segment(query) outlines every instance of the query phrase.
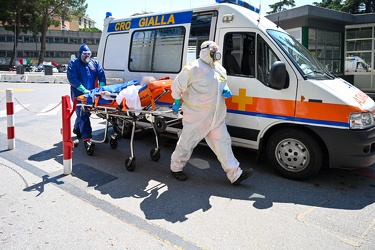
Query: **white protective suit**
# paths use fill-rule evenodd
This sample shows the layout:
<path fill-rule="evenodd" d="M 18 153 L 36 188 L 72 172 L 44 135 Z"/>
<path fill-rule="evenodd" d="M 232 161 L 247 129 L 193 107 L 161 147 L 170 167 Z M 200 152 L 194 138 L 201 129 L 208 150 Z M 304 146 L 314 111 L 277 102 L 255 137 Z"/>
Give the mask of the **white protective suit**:
<path fill-rule="evenodd" d="M 200 51 L 200 58 L 188 63 L 174 80 L 172 84 L 172 97 L 175 99 L 183 99 L 182 107 L 183 115 L 183 129 L 174 151 L 171 157 L 171 171 L 176 172 L 182 171 L 197 144 L 204 138 L 211 149 L 216 155 L 226 173 L 228 178 L 232 183 L 238 179 L 242 173 L 239 163 L 232 152 L 231 143 L 231 139 L 225 123 L 226 110 L 225 99 L 222 95 L 224 87 L 227 86 L 227 77 L 226 70 L 218 62 L 214 62 L 210 55 L 209 47 Z M 205 41 L 200 48 L 205 48 L 208 44 L 216 44 L 210 41 Z"/>

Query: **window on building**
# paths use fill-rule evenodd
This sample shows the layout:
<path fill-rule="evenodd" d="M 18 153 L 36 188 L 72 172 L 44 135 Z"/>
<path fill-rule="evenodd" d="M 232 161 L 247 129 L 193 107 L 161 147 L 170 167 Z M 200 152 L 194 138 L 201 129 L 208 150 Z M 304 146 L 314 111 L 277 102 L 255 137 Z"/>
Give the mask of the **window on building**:
<path fill-rule="evenodd" d="M 317 29 L 309 28 L 309 32 L 308 36 L 309 40 L 308 45 L 308 49 L 312 55 L 316 57 L 326 68 L 328 70 L 334 73 L 338 74 L 343 73 L 342 68 L 342 58 L 341 53 L 343 45 L 342 42 L 342 34 L 339 32 L 335 32 Z"/>
<path fill-rule="evenodd" d="M 24 42 L 27 43 L 35 42 L 35 41 L 34 37 L 30 36 L 25 36 L 24 38 Z"/>
<path fill-rule="evenodd" d="M 54 37 L 46 37 L 46 43 L 54 43 Z"/>
<path fill-rule="evenodd" d="M 373 66 L 375 61 L 374 60 L 375 55 L 374 51 L 375 45 L 375 34 L 373 34 L 373 30 L 375 26 L 369 26 L 365 27 L 347 27 L 346 32 L 346 40 L 345 38 L 346 45 L 346 49 L 345 72 L 349 73 L 360 72 L 364 72 L 369 73 L 374 71 L 375 67 Z"/>
<path fill-rule="evenodd" d="M 130 70 L 135 71 L 160 72 L 173 73 L 178 73 L 181 69 L 183 52 L 184 39 L 186 31 L 184 27 L 176 27 L 172 28 L 162 28 L 150 30 L 145 30 L 134 32 L 132 38 L 131 45 L 129 66 Z"/>

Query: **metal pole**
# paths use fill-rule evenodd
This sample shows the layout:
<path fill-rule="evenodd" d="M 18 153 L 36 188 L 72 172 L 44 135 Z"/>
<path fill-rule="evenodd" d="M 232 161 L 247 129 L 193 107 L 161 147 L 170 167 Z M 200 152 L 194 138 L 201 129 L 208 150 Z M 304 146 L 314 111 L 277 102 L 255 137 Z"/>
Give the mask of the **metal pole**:
<path fill-rule="evenodd" d="M 6 92 L 6 100 L 7 120 L 7 129 L 8 145 L 8 149 L 10 150 L 15 148 L 15 138 L 14 119 L 14 104 L 13 100 L 12 89 L 7 89 Z"/>
<path fill-rule="evenodd" d="M 15 62 L 17 58 L 17 40 L 16 31 L 17 33 L 16 20 L 15 23 L 15 54 L 14 58 Z"/>

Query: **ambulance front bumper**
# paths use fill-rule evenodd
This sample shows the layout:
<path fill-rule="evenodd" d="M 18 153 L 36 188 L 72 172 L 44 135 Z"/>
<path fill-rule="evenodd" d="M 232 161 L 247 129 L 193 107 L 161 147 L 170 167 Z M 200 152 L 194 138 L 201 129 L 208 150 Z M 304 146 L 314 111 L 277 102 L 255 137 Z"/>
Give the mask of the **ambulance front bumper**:
<path fill-rule="evenodd" d="M 375 164 L 375 128 L 372 128 L 364 130 L 354 130 L 340 129 L 316 127 L 311 127 L 323 140 L 327 148 L 329 156 L 330 166 L 332 168 L 339 168 L 350 169 L 370 167 Z"/>

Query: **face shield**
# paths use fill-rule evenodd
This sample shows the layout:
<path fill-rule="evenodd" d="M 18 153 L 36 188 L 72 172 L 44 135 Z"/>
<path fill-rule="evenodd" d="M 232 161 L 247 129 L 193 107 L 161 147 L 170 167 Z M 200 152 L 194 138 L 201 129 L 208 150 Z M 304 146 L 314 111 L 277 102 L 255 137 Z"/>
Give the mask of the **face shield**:
<path fill-rule="evenodd" d="M 81 60 L 84 62 L 88 63 L 90 61 L 92 53 L 90 52 L 92 51 L 83 51 L 81 55 Z"/>
<path fill-rule="evenodd" d="M 219 51 L 219 46 L 218 46 L 214 43 L 212 43 L 206 46 L 201 48 L 202 49 L 208 49 L 209 51 L 210 56 L 214 62 L 215 61 L 222 59 L 221 58 L 221 53 Z"/>

